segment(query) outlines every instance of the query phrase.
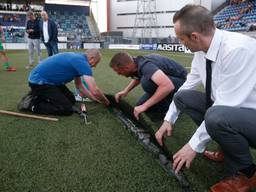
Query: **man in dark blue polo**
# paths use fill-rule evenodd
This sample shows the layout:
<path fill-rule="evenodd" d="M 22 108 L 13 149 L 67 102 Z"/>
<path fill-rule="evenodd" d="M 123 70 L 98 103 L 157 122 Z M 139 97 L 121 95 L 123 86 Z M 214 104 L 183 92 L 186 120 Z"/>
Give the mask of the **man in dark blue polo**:
<path fill-rule="evenodd" d="M 134 115 L 138 120 L 140 113 L 148 111 L 150 116 L 155 118 L 157 114 L 159 118 L 163 118 L 172 100 L 174 94 L 185 81 L 186 79 L 187 72 L 184 67 L 173 60 L 163 56 L 157 54 L 153 54 L 144 56 L 139 56 L 134 58 L 129 55 L 130 54 L 123 52 L 115 54 L 110 63 L 110 67 L 117 73 L 124 76 L 133 78 L 126 88 L 115 95 L 116 102 L 119 102 L 120 99 L 128 94 L 135 87 L 140 84 L 145 92 L 145 93 L 138 101 L 134 110 Z M 154 116 L 150 115 L 150 114 L 154 114 Z"/>

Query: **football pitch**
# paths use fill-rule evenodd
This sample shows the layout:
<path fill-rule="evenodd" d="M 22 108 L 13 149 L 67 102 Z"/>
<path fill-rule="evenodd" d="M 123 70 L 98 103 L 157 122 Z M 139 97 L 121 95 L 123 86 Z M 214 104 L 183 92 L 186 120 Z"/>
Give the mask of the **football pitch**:
<path fill-rule="evenodd" d="M 98 104 L 91 103 L 87 105 L 89 120 L 93 123 L 83 126 L 77 113 L 67 117 L 58 117 L 60 122 L 52 122 L 20 118 L 3 115 L 0 115 L 0 191 L 16 192 L 31 191 L 39 192 L 50 191 L 76 192 L 80 191 L 107 192 L 119 191 L 124 192 L 149 192 L 182 191 L 177 181 L 166 173 L 153 158 L 123 126 L 121 122 L 106 108 Z M 17 68 L 17 72 L 11 74 L 0 69 L 0 109 L 13 111 L 17 111 L 16 107 L 18 102 L 28 91 L 27 78 L 30 70 L 24 69 L 28 62 L 28 51 L 8 51 L 7 53 L 12 65 Z M 202 155 L 198 155 L 189 170 L 184 169 L 184 173 L 194 191 L 208 191 L 209 187 L 218 181 L 224 174 L 224 165 L 207 161 Z M 128 83 L 130 79 L 119 76 L 112 71 L 108 65 L 111 57 L 120 50 L 102 50 L 103 59 L 94 71 L 96 82 L 105 93 L 114 95 L 118 91 L 122 90 Z M 171 152 L 175 152 L 187 142 L 197 127 L 187 115 L 181 115 L 175 126 L 172 138 L 166 138 L 166 145 Z M 176 53 L 156 52 L 169 57 L 189 68 L 192 59 L 192 55 Z M 139 86 L 124 99 L 133 106 L 143 91 Z M 142 118 L 150 124 L 154 130 L 158 129 L 161 123 L 152 123 L 143 113 Z M 132 56 L 154 53 L 145 51 L 128 51 Z M 211 142 L 209 148 L 216 149 L 216 144 Z M 69 84 L 71 90 L 75 87 Z M 253 156 L 256 157 L 255 150 Z"/>

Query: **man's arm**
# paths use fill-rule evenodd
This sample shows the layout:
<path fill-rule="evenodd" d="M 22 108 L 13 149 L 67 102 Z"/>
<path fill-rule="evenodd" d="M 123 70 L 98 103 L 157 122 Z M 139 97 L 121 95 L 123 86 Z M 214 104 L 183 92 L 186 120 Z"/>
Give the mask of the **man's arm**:
<path fill-rule="evenodd" d="M 52 32 L 53 33 L 52 36 L 53 34 L 52 39 L 53 40 L 57 39 L 58 34 L 57 25 L 54 21 L 50 21 L 52 22 Z"/>
<path fill-rule="evenodd" d="M 127 95 L 128 93 L 138 85 L 139 85 L 140 81 L 136 79 L 133 79 L 127 86 L 124 90 L 121 91 L 116 94 L 115 95 L 115 99 L 118 104 L 120 100 L 122 97 L 128 96 Z"/>
<path fill-rule="evenodd" d="M 88 85 L 88 89 L 84 89 L 84 87 L 81 89 L 79 90 L 81 90 L 83 94 L 87 95 L 94 100 L 107 106 L 110 104 L 109 100 L 107 99 L 103 93 L 98 87 L 93 77 L 91 76 L 87 76 L 85 75 L 81 77 L 87 84 Z M 76 84 L 79 83 L 79 79 L 75 78 L 75 82 Z M 80 87 L 83 85 L 79 84 L 81 85 L 78 84 L 78 87 L 82 88 Z M 81 82 L 81 79 L 80 80 Z"/>
<path fill-rule="evenodd" d="M 223 59 L 223 64 L 221 70 L 221 78 L 220 83 L 216 91 L 216 97 L 213 105 L 221 105 L 239 107 L 248 97 L 255 87 L 255 83 L 256 75 L 255 73 L 256 67 L 253 62 L 254 54 L 251 50 L 243 49 L 236 49 L 227 54 Z M 177 173 L 185 163 L 187 165 L 188 168 L 195 156 L 196 152 L 201 153 L 205 150 L 206 145 L 211 139 L 207 132 L 204 120 L 191 138 L 188 144 L 187 144 L 173 156 L 174 160 L 173 167 Z"/>
<path fill-rule="evenodd" d="M 155 92 L 146 102 L 139 106 L 135 107 L 134 111 L 134 115 L 137 119 L 139 118 L 139 114 L 145 111 L 149 108 L 157 103 L 163 99 L 173 91 L 175 87 L 174 86 L 172 82 L 161 70 L 157 70 L 152 76 L 151 79 L 157 86 L 157 88 Z"/>
<path fill-rule="evenodd" d="M 43 24 L 41 20 L 39 20 L 39 31 L 41 40 L 43 41 Z"/>
<path fill-rule="evenodd" d="M 29 24 L 29 21 L 27 21 L 26 28 L 26 32 L 29 33 L 28 29 L 30 28 L 28 28 Z"/>
<path fill-rule="evenodd" d="M 88 88 L 88 86 L 86 82 L 84 84 L 82 81 L 81 77 L 76 77 L 74 80 L 75 85 L 76 87 L 80 92 L 80 96 L 85 97 L 87 97 L 95 101 L 99 102 L 101 101 L 96 100 L 98 99 L 94 97 L 91 93 Z"/>
<path fill-rule="evenodd" d="M 173 101 L 171 103 L 168 111 L 164 119 L 164 121 L 160 128 L 158 130 L 155 135 L 157 140 L 159 144 L 162 144 L 163 143 L 163 139 L 165 135 L 170 136 L 173 128 L 173 126 L 176 121 L 178 117 L 180 112 Z M 196 89 L 199 84 L 201 84 L 201 80 L 198 68 L 202 66 L 198 65 L 200 66 L 197 65 L 200 64 L 200 58 L 199 60 L 197 54 L 195 54 L 194 59 L 193 57 L 191 72 L 188 74 L 187 79 L 184 84 L 180 87 L 178 91 L 188 89 L 192 90 Z"/>

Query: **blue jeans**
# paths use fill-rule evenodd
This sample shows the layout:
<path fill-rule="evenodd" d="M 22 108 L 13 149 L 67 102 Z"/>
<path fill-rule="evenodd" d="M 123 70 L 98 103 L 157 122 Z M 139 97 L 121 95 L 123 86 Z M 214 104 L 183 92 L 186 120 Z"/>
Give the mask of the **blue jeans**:
<path fill-rule="evenodd" d="M 48 56 L 52 56 L 53 55 L 58 54 L 59 50 L 58 52 L 58 42 L 54 41 L 49 42 L 43 44 L 46 46 L 48 55 Z"/>
<path fill-rule="evenodd" d="M 166 113 L 172 100 L 174 93 L 182 86 L 185 81 L 185 79 L 169 76 L 169 78 L 173 83 L 175 87 L 174 91 L 167 96 L 159 102 L 153 106 L 148 109 L 147 112 L 150 112 L 163 113 L 163 115 Z M 151 79 L 149 80 L 143 77 L 140 80 L 141 85 L 145 93 L 138 101 L 136 105 L 136 106 L 141 105 L 149 99 L 155 92 L 157 88 L 157 86 Z"/>

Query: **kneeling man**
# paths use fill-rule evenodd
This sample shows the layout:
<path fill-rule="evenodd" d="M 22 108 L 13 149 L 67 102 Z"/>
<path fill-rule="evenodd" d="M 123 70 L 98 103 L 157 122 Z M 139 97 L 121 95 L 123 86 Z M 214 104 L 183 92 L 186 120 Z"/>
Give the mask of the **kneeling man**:
<path fill-rule="evenodd" d="M 61 53 L 48 58 L 44 60 L 37 66 L 32 70 L 30 74 L 28 79 L 31 90 L 29 94 L 23 98 L 21 102 L 17 105 L 19 110 L 26 110 L 41 114 L 64 115 L 70 115 L 74 112 L 72 107 L 75 103 L 75 99 L 73 93 L 67 88 L 65 84 L 74 80 L 76 86 L 81 92 L 85 96 L 89 97 L 89 98 L 105 105 L 109 105 L 109 102 L 102 92 L 97 86 L 92 73 L 92 67 L 96 67 L 102 57 L 99 51 L 95 49 L 89 49 L 84 54 L 78 53 Z"/>

